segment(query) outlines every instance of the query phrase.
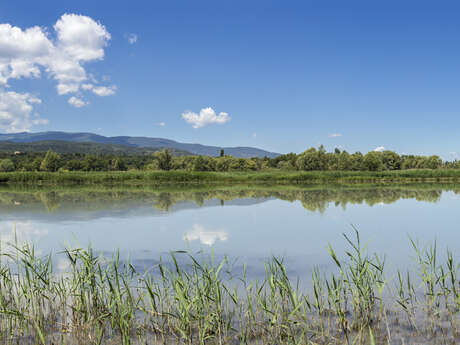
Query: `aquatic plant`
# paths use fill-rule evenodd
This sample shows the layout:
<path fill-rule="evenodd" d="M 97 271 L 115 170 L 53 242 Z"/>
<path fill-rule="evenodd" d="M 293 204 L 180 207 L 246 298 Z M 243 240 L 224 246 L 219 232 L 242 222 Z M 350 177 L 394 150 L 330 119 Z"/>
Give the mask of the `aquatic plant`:
<path fill-rule="evenodd" d="M 448 250 L 442 262 L 435 243 L 423 248 L 414 239 L 410 241 L 415 253 L 417 269 L 406 273 L 397 272 L 396 279 L 385 278 L 385 261 L 383 257 L 368 253 L 366 244 L 362 243 L 357 230 L 354 238 L 344 235 L 350 249 L 339 255 L 330 245 L 328 250 L 337 269 L 327 276 L 317 268 L 312 269 L 312 287 L 303 291 L 299 280 L 293 280 L 284 261 L 274 257 L 265 263 L 265 277 L 261 280 L 253 280 L 247 276 L 245 264 L 237 275 L 235 265 L 226 258 L 219 262 L 212 256 L 173 251 L 168 260 L 137 271 L 129 261 L 121 260 L 117 252 L 110 259 L 99 255 L 91 248 L 68 248 L 57 254 L 68 264 L 64 271 L 56 270 L 53 264 L 53 255 L 38 255 L 32 244 L 4 243 L 0 245 L 0 340 L 6 344 L 152 344 L 361 344 L 386 344 L 399 343 L 404 339 L 405 344 L 455 343 L 460 341 L 460 282 L 458 278 L 460 267 Z"/>

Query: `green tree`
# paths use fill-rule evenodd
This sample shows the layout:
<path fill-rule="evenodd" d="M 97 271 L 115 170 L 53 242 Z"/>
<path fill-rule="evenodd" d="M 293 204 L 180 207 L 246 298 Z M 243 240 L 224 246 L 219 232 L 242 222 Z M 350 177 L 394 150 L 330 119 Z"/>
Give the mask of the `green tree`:
<path fill-rule="evenodd" d="M 11 160 L 6 158 L 7 159 L 2 159 L 0 162 L 0 172 L 11 172 L 15 170 L 15 168 L 14 164 Z"/>
<path fill-rule="evenodd" d="M 294 166 L 292 165 L 290 161 L 279 161 L 277 165 L 277 168 L 281 170 L 294 170 Z"/>
<path fill-rule="evenodd" d="M 164 149 L 164 150 L 155 153 L 156 158 L 157 156 L 158 161 L 158 165 L 159 169 L 168 171 L 169 170 L 171 169 L 172 163 L 172 157 L 168 149 Z"/>
<path fill-rule="evenodd" d="M 432 155 L 427 158 L 425 164 L 426 164 L 426 168 L 431 169 L 437 169 L 441 167 L 442 165 L 442 161 L 440 157 L 436 155 Z"/>
<path fill-rule="evenodd" d="M 64 168 L 70 171 L 78 171 L 83 169 L 83 164 L 81 160 L 82 159 L 70 159 L 72 160 L 68 160 L 64 166 Z"/>
<path fill-rule="evenodd" d="M 356 152 L 350 155 L 351 165 L 351 170 L 356 171 L 364 170 L 363 163 L 364 156 L 363 155 L 361 152 Z"/>
<path fill-rule="evenodd" d="M 394 152 L 389 150 L 386 150 L 381 153 L 381 156 L 385 171 L 386 170 L 399 170 L 401 167 L 401 162 L 402 162 L 401 158 L 398 154 Z"/>
<path fill-rule="evenodd" d="M 99 156 L 88 154 L 89 155 L 85 155 L 85 157 L 82 162 L 82 166 L 83 170 L 88 171 L 102 171 L 107 170 L 107 167 L 103 158 Z"/>
<path fill-rule="evenodd" d="M 44 171 L 55 172 L 60 168 L 61 160 L 61 159 L 60 155 L 53 151 L 49 149 L 41 163 L 40 168 L 40 170 Z"/>
<path fill-rule="evenodd" d="M 244 170 L 255 171 L 258 169 L 257 163 L 254 160 L 250 159 L 246 159 L 245 162 Z"/>
<path fill-rule="evenodd" d="M 229 170 L 240 171 L 244 171 L 246 168 L 246 160 L 243 158 L 240 158 L 236 159 L 232 159 L 231 163 L 230 164 Z"/>
<path fill-rule="evenodd" d="M 224 172 L 229 170 L 232 160 L 232 158 L 230 157 L 225 157 L 225 156 L 217 159 L 216 166 L 216 171 Z"/>
<path fill-rule="evenodd" d="M 371 151 L 366 154 L 363 159 L 363 165 L 364 169 L 371 171 L 381 171 L 383 168 L 382 156 L 380 152 Z"/>
<path fill-rule="evenodd" d="M 402 159 L 401 166 L 401 168 L 405 170 L 408 169 L 413 169 L 417 167 L 417 161 L 415 156 L 413 155 L 404 155 L 400 158 Z"/>
<path fill-rule="evenodd" d="M 318 158 L 319 169 L 317 170 L 327 170 L 328 168 L 327 164 L 328 160 L 328 159 L 325 147 L 322 145 L 320 145 L 317 152 Z"/>
<path fill-rule="evenodd" d="M 348 152 L 344 150 L 338 156 L 338 170 L 344 170 L 342 171 L 352 170 L 352 163 L 353 163 L 349 153 Z"/>
<path fill-rule="evenodd" d="M 159 169 L 159 165 L 158 160 L 155 160 L 145 166 L 145 170 L 153 171 L 157 170 L 161 170 Z"/>
<path fill-rule="evenodd" d="M 192 170 L 195 171 L 207 171 L 211 170 L 208 164 L 208 157 L 206 157 L 201 155 L 197 157 L 196 157 L 194 161 Z"/>
<path fill-rule="evenodd" d="M 301 153 L 303 154 L 300 154 L 296 161 L 296 165 L 299 171 L 300 170 L 307 171 L 320 170 L 321 165 L 319 160 L 319 156 L 317 151 L 316 148 L 311 148 Z"/>
<path fill-rule="evenodd" d="M 120 158 L 114 158 L 110 160 L 109 168 L 113 171 L 124 171 L 126 170 L 126 166 L 124 160 Z"/>
<path fill-rule="evenodd" d="M 338 170 L 339 157 L 339 153 L 338 155 L 336 150 L 335 153 L 326 153 L 325 156 L 325 162 L 324 169 L 331 170 Z"/>

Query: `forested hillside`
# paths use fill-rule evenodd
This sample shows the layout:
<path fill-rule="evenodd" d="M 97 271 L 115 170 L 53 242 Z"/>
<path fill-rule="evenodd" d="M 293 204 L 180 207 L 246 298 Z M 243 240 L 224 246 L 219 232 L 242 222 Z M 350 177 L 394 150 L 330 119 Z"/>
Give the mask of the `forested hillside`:
<path fill-rule="evenodd" d="M 140 147 L 112 144 L 106 144 L 86 142 L 73 142 L 65 141 L 49 140 L 47 141 L 29 142 L 25 143 L 19 142 L 0 141 L 0 152 L 5 153 L 13 153 L 18 151 L 22 153 L 29 152 L 46 152 L 50 150 L 61 154 L 68 153 L 106 155 L 111 154 L 115 155 L 120 154 L 137 155 L 150 154 L 165 149 L 161 147 L 157 148 Z M 191 153 L 183 150 L 175 149 L 168 149 L 172 155 L 192 155 Z"/>

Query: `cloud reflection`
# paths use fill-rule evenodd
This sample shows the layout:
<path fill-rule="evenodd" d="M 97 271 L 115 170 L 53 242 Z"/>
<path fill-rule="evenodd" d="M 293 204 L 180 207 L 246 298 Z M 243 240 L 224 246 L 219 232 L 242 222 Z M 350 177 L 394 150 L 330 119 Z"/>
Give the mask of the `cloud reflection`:
<path fill-rule="evenodd" d="M 228 233 L 222 230 L 220 231 L 209 231 L 205 229 L 203 225 L 198 224 L 194 224 L 191 231 L 184 234 L 183 239 L 184 240 L 189 242 L 199 240 L 201 244 L 211 246 L 218 240 L 223 241 L 227 241 L 228 237 Z"/>
<path fill-rule="evenodd" d="M 43 229 L 38 228 L 30 222 L 13 222 L 10 221 L 6 222 L 0 223 L 0 243 L 16 243 L 21 244 L 25 242 L 32 243 L 42 237 L 48 235 L 48 231 Z"/>

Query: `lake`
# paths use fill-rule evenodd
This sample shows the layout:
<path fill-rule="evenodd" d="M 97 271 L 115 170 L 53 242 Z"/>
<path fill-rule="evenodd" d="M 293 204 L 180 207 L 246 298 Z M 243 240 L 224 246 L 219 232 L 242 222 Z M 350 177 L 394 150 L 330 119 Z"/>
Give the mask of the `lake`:
<path fill-rule="evenodd" d="M 341 257 L 347 247 L 343 233 L 353 236 L 353 226 L 358 229 L 363 241 L 368 241 L 368 251 L 386 255 L 388 267 L 404 269 L 412 264 L 409 237 L 416 239 L 422 244 L 436 243 L 442 252 L 447 247 L 455 253 L 460 253 L 460 187 L 448 185 L 357 186 L 240 186 L 172 188 L 165 187 L 111 188 L 106 187 L 13 188 L 2 187 L 0 191 L 0 241 L 26 241 L 34 243 L 38 253 L 57 253 L 67 246 L 91 246 L 108 257 L 118 249 L 123 257 L 128 257 L 137 269 L 149 268 L 161 258 L 167 259 L 170 251 L 183 250 L 211 252 L 217 259 L 227 256 L 238 265 L 247 264 L 248 275 L 258 277 L 264 274 L 263 262 L 271 256 L 279 256 L 285 259 L 290 275 L 308 279 L 314 266 L 327 270 L 335 266 L 327 251 L 329 242 Z M 56 268 L 64 270 L 66 265 L 63 255 L 55 254 Z"/>

